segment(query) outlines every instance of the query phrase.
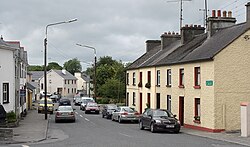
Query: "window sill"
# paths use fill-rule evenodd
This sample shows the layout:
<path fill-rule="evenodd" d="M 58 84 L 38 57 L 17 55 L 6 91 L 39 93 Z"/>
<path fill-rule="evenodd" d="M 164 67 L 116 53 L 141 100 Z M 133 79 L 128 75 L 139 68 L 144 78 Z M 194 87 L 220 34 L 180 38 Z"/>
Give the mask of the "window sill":
<path fill-rule="evenodd" d="M 185 86 L 184 85 L 180 85 L 177 87 L 181 88 L 185 88 Z"/>
<path fill-rule="evenodd" d="M 160 87 L 160 85 L 156 85 L 156 87 Z"/>
<path fill-rule="evenodd" d="M 201 121 L 199 120 L 193 120 L 194 123 L 201 124 Z"/>
<path fill-rule="evenodd" d="M 133 86 L 136 86 L 136 84 L 133 84 Z"/>
<path fill-rule="evenodd" d="M 201 89 L 201 86 L 193 86 L 194 89 Z"/>
<path fill-rule="evenodd" d="M 171 87 L 171 85 L 166 85 L 166 87 Z"/>
<path fill-rule="evenodd" d="M 3 104 L 8 104 L 10 102 L 3 102 Z"/>

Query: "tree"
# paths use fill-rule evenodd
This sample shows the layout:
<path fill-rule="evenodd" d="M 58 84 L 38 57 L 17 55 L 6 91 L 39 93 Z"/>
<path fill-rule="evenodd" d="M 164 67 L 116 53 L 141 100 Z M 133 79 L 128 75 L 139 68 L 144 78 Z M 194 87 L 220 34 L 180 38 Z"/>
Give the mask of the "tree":
<path fill-rule="evenodd" d="M 62 70 L 63 69 L 58 63 L 54 62 L 49 62 L 51 63 L 48 63 L 47 69 L 48 71 L 52 69 L 58 70 Z"/>
<path fill-rule="evenodd" d="M 45 69 L 43 67 L 45 66 L 34 65 L 30 65 L 29 67 L 28 65 L 28 71 L 43 71 Z"/>
<path fill-rule="evenodd" d="M 122 84 L 118 79 L 112 78 L 110 79 L 106 79 L 108 80 L 104 83 L 106 84 L 101 85 L 99 89 L 100 95 L 104 96 L 102 97 L 111 98 L 115 98 L 119 100 L 121 98 L 123 98 L 123 93 L 125 93 L 125 89 L 121 88 Z"/>
<path fill-rule="evenodd" d="M 74 75 L 75 72 L 81 72 L 82 71 L 82 67 L 79 60 L 76 58 L 70 60 L 66 62 L 65 62 L 63 66 L 64 68 L 65 69 L 69 72 Z"/>

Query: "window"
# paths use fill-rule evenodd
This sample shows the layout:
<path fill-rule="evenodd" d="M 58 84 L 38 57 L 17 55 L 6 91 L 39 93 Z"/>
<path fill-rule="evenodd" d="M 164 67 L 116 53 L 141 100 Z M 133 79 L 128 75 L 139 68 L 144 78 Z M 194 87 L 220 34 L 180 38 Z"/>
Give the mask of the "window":
<path fill-rule="evenodd" d="M 136 81 L 135 72 L 133 72 L 133 85 L 135 85 Z"/>
<path fill-rule="evenodd" d="M 67 84 L 66 80 L 65 79 L 65 84 Z"/>
<path fill-rule="evenodd" d="M 127 92 L 127 98 L 126 101 L 127 99 L 126 103 L 127 102 L 126 106 L 129 106 L 129 92 Z"/>
<path fill-rule="evenodd" d="M 147 79 L 148 83 L 151 83 L 151 71 L 148 71 L 148 75 Z"/>
<path fill-rule="evenodd" d="M 41 83 L 41 88 L 43 91 L 43 83 Z"/>
<path fill-rule="evenodd" d="M 74 88 L 72 88 L 72 93 L 74 93 Z M 72 82 L 73 84 L 73 79 Z"/>
<path fill-rule="evenodd" d="M 3 83 L 3 101 L 4 105 L 5 103 L 9 103 L 9 83 Z"/>
<path fill-rule="evenodd" d="M 179 86 L 180 88 L 184 88 L 184 69 L 180 69 L 179 72 Z"/>
<path fill-rule="evenodd" d="M 131 105 L 135 106 L 135 96 L 136 96 L 134 91 L 133 93 L 133 104 Z"/>
<path fill-rule="evenodd" d="M 200 98 L 195 98 L 195 114 L 194 118 L 196 121 L 200 121 L 200 115 L 201 117 L 200 112 Z"/>
<path fill-rule="evenodd" d="M 75 83 L 76 85 L 76 81 L 75 79 Z"/>
<path fill-rule="evenodd" d="M 70 80 L 68 80 L 68 85 L 70 82 Z"/>
<path fill-rule="evenodd" d="M 68 95 L 70 93 L 70 89 L 68 87 Z"/>
<path fill-rule="evenodd" d="M 157 82 L 157 86 L 160 86 L 160 70 L 157 70 L 157 80 L 156 78 Z"/>
<path fill-rule="evenodd" d="M 147 93 L 147 102 L 148 108 L 150 108 L 151 102 L 151 100 L 150 93 Z"/>
<path fill-rule="evenodd" d="M 72 80 L 72 85 L 74 81 L 75 80 Z"/>
<path fill-rule="evenodd" d="M 200 87 L 201 80 L 200 67 L 195 67 L 194 70 L 194 88 L 199 89 Z"/>
<path fill-rule="evenodd" d="M 129 73 L 127 73 L 127 74 L 126 80 L 127 78 L 126 82 L 128 86 L 129 84 Z"/>
<path fill-rule="evenodd" d="M 142 87 L 142 72 L 140 72 L 139 79 L 138 87 Z"/>
<path fill-rule="evenodd" d="M 171 95 L 167 95 L 167 110 L 171 111 Z"/>
<path fill-rule="evenodd" d="M 171 69 L 168 69 L 167 72 L 167 87 L 171 87 Z"/>

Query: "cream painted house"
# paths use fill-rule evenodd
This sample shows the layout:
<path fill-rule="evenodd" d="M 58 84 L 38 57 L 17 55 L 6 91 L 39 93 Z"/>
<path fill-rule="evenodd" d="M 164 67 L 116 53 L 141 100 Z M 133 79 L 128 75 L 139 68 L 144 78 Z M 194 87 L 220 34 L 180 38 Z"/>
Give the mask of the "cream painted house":
<path fill-rule="evenodd" d="M 76 94 L 77 84 L 77 78 L 72 75 L 72 74 L 67 71 L 63 69 L 64 70 L 55 70 L 51 69 L 51 70 L 47 72 L 47 92 L 52 94 L 55 93 L 61 94 L 62 97 L 72 97 Z M 44 91 L 44 76 L 42 76 L 39 81 L 40 88 L 40 92 Z"/>
<path fill-rule="evenodd" d="M 225 13 L 224 11 L 222 17 L 219 10 L 216 14 L 214 10 L 212 16 L 208 20 L 208 27 L 206 33 L 204 28 L 200 26 L 186 26 L 181 29 L 181 34 L 171 33 L 165 33 L 161 36 L 161 40 L 150 40 L 146 42 L 146 48 L 147 52 L 135 61 L 128 67 L 127 74 L 127 102 L 129 106 L 133 107 L 142 113 L 146 107 L 146 103 L 150 104 L 150 108 L 161 108 L 171 110 L 178 118 L 183 126 L 185 127 L 212 132 L 218 132 L 226 130 L 240 130 L 240 102 L 249 101 L 250 97 L 250 83 L 248 79 L 250 70 L 250 3 L 246 4 L 247 12 L 247 18 L 245 23 L 235 24 L 236 20 L 230 11 Z"/>

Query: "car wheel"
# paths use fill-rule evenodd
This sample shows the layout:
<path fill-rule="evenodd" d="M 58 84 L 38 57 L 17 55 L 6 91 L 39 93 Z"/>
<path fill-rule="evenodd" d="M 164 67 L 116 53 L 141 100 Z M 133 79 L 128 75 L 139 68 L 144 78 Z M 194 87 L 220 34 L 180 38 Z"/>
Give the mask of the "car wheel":
<path fill-rule="evenodd" d="M 175 130 L 174 133 L 178 134 L 180 131 L 181 130 Z"/>
<path fill-rule="evenodd" d="M 121 117 L 118 117 L 118 122 L 121 123 L 122 123 L 122 121 Z"/>
<path fill-rule="evenodd" d="M 156 133 L 155 132 L 154 124 L 152 122 L 150 126 L 150 130 L 152 133 Z"/>
<path fill-rule="evenodd" d="M 88 111 L 85 111 L 85 114 L 88 114 Z"/>
<path fill-rule="evenodd" d="M 104 118 L 104 114 L 102 114 L 102 118 Z"/>
<path fill-rule="evenodd" d="M 39 111 L 38 109 L 38 113 L 41 113 L 40 109 Z"/>
<path fill-rule="evenodd" d="M 111 120 L 114 121 L 116 120 L 114 119 L 112 115 Z"/>
<path fill-rule="evenodd" d="M 55 123 L 58 123 L 58 120 L 55 120 Z"/>
<path fill-rule="evenodd" d="M 141 122 L 140 120 L 139 125 L 140 130 L 143 130 L 144 128 L 142 120 Z"/>
<path fill-rule="evenodd" d="M 72 122 L 75 122 L 75 120 L 74 118 Z"/>

